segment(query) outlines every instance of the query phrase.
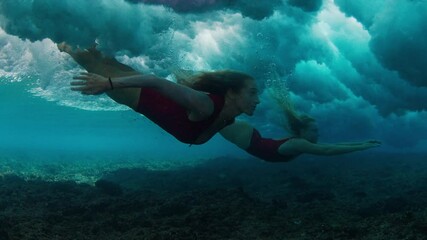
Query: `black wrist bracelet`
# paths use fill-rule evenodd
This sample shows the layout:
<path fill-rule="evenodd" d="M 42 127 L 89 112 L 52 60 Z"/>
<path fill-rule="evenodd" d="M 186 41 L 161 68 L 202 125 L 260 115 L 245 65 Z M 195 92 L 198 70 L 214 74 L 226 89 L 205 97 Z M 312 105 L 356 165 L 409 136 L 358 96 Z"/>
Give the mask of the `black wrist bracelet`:
<path fill-rule="evenodd" d="M 112 91 L 114 89 L 113 84 L 111 78 L 112 77 L 108 77 L 108 78 L 111 88 Z"/>

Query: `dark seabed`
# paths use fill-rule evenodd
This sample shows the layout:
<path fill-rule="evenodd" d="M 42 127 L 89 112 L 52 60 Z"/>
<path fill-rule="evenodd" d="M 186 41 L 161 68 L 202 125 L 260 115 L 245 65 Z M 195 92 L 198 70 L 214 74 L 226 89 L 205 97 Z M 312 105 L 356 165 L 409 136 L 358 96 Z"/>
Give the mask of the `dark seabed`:
<path fill-rule="evenodd" d="M 26 164 L 15 157 L 3 158 L 1 170 L 14 168 L 18 170 L 16 175 L 10 171 L 0 177 L 0 240 L 19 239 L 201 239 L 397 239 L 427 239 L 427 167 L 425 155 L 379 154 L 375 153 L 329 158 L 303 158 L 286 164 L 271 164 L 252 159 L 236 159 L 220 158 L 208 160 L 195 166 L 172 167 L 168 170 L 156 170 L 137 160 L 117 161 L 98 161 L 83 159 L 52 163 L 52 161 Z"/>

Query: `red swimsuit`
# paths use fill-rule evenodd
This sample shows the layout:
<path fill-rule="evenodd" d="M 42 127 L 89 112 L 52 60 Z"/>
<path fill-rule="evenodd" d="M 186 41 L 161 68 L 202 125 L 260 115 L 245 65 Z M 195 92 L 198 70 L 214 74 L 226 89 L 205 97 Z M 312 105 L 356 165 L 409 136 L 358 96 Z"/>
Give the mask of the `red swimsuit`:
<path fill-rule="evenodd" d="M 163 95 L 151 88 L 142 88 L 140 96 L 139 103 L 137 110 L 140 113 L 144 115 L 163 129 L 172 135 L 181 142 L 192 144 L 197 140 L 199 136 L 211 126 L 221 111 L 224 105 L 224 96 L 209 94 L 208 95 L 214 103 L 214 111 L 210 117 L 201 121 L 192 121 L 188 119 L 188 113 L 187 109 L 178 104 L 171 99 Z M 227 124 L 230 124 L 234 121 L 232 121 Z M 196 144 L 202 144 L 201 142 Z"/>
<path fill-rule="evenodd" d="M 172 135 L 177 139 L 182 142 L 190 144 L 194 144 L 198 137 L 211 126 L 219 115 L 224 105 L 224 96 L 209 94 L 208 95 L 214 103 L 214 111 L 209 118 L 201 121 L 192 121 L 188 119 L 188 113 L 187 109 L 181 106 L 169 98 L 162 95 L 157 91 L 151 88 L 143 88 L 142 87 L 137 111 L 144 115 L 163 129 Z M 288 161 L 296 156 L 283 156 L 278 153 L 278 149 L 282 143 L 290 139 L 275 140 L 262 138 L 258 131 L 254 128 L 250 145 L 246 151 L 249 153 L 266 161 L 275 162 L 281 162 Z M 234 119 L 227 123 L 227 125 L 232 124 Z"/>
<path fill-rule="evenodd" d="M 293 155 L 287 155 L 287 156 L 279 154 L 278 150 L 280 146 L 291 138 L 287 138 L 279 140 L 268 139 L 266 138 L 262 138 L 259 132 L 254 128 L 251 140 L 250 145 L 246 151 L 251 154 L 266 161 L 273 162 L 286 162 L 291 160 L 297 156 Z"/>

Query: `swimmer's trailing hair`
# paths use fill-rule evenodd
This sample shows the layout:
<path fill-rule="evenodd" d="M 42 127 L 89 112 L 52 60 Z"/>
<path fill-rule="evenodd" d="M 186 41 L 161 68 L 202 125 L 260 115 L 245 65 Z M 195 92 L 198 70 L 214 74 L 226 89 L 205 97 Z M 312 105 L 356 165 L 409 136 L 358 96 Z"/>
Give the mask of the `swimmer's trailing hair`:
<path fill-rule="evenodd" d="M 306 128 L 311 124 L 315 122 L 315 119 L 305 114 L 298 114 L 294 107 L 294 105 L 291 100 L 289 91 L 284 84 L 278 84 L 280 85 L 271 86 L 270 94 L 279 106 L 284 113 L 286 118 L 287 122 L 283 127 L 292 134 L 297 137 L 301 136 L 301 131 Z"/>
<path fill-rule="evenodd" d="M 228 90 L 238 93 L 241 89 L 245 87 L 246 81 L 254 78 L 244 73 L 236 71 L 230 70 L 226 70 L 210 72 L 201 72 L 196 74 L 192 71 L 180 69 L 181 70 L 174 70 L 173 72 L 176 78 L 178 83 L 192 88 L 196 90 L 212 93 L 212 94 L 225 95 Z"/>

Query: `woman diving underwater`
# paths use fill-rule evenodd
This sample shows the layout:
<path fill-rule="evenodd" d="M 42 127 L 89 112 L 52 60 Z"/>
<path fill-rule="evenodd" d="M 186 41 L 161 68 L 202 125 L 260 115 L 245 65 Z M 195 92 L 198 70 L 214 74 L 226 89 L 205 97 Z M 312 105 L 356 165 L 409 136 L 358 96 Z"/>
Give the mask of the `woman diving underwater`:
<path fill-rule="evenodd" d="M 71 90 L 90 95 L 95 95 L 105 93 L 117 103 L 125 105 L 142 114 L 183 143 L 194 144 L 203 144 L 212 138 L 216 133 L 220 133 L 224 138 L 251 154 L 266 161 L 275 162 L 284 162 L 289 161 L 303 154 L 326 155 L 338 155 L 367 149 L 380 146 L 381 142 L 374 140 L 360 142 L 327 144 L 317 143 L 318 134 L 315 120 L 309 116 L 297 114 L 290 103 L 283 104 L 288 127 L 292 135 L 288 137 L 278 140 L 263 138 L 257 130 L 247 123 L 242 121 L 235 121 L 236 117 L 244 113 L 251 116 L 260 102 L 255 79 L 244 73 L 229 70 L 201 73 L 185 79 L 178 78 L 178 84 L 153 75 L 143 74 L 113 58 L 105 56 L 94 47 L 86 50 L 75 49 L 64 43 L 58 45 L 59 50 L 67 53 L 81 66 L 88 71 L 75 77 L 71 84 Z"/>

